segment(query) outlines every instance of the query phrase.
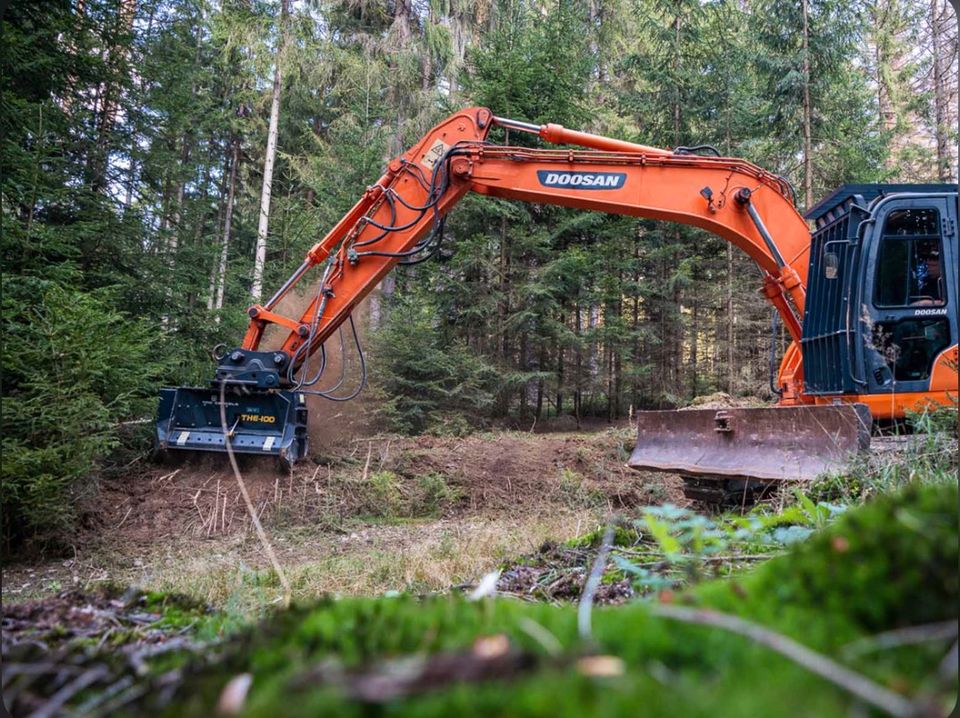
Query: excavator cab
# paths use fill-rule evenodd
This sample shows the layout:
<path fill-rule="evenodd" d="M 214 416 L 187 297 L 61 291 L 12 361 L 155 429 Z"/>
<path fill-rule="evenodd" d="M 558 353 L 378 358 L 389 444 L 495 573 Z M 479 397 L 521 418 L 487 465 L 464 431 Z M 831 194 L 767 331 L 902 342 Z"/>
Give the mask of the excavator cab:
<path fill-rule="evenodd" d="M 802 343 L 806 394 L 820 398 L 856 396 L 873 408 L 895 401 L 916 410 L 930 392 L 956 391 L 957 300 L 958 296 L 957 188 L 953 185 L 845 185 L 810 211 L 807 217 L 817 222 L 812 245 L 807 312 Z"/>

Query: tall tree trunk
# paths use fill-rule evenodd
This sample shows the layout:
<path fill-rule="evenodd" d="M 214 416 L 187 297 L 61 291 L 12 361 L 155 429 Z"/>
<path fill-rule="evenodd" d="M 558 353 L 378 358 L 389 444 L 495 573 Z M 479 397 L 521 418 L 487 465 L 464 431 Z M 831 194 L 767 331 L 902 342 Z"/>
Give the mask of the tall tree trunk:
<path fill-rule="evenodd" d="M 670 310 L 669 345 L 668 368 L 671 379 L 669 392 L 679 396 L 683 395 L 683 354 L 684 334 L 682 306 L 683 300 L 683 289 L 679 276 L 673 276 L 673 287 Z M 675 270 L 681 266 L 683 250 L 682 246 L 683 238 L 679 225 L 674 229 L 674 248 L 671 265 L 667 270 L 668 275 L 672 274 Z"/>
<path fill-rule="evenodd" d="M 544 383 L 543 374 L 546 367 L 547 359 L 547 353 L 546 342 L 541 341 L 538 357 L 538 371 L 540 375 L 537 382 L 537 388 L 535 414 L 535 418 L 538 422 L 541 418 L 544 396 Z"/>
<path fill-rule="evenodd" d="M 947 77 L 956 49 L 948 37 L 946 23 L 949 12 L 945 4 L 941 5 L 941 0 L 931 0 L 930 15 L 931 34 L 933 57 L 933 79 L 937 172 L 938 180 L 947 184 L 952 178 L 952 160 L 949 136 L 950 127 L 949 116 L 949 93 Z"/>
<path fill-rule="evenodd" d="M 802 104 L 803 126 L 802 132 L 803 139 L 804 206 L 806 210 L 813 206 L 813 179 L 812 156 L 812 131 L 810 87 L 809 33 L 808 0 L 802 0 L 802 16 L 803 20 L 802 33 L 802 72 L 803 94 Z"/>
<path fill-rule="evenodd" d="M 557 380 L 556 403 L 556 412 L 558 417 L 562 414 L 563 406 L 564 374 L 565 367 L 564 356 L 564 346 L 558 341 L 557 346 Z M 558 320 L 562 326 L 566 325 L 566 318 L 561 314 Z"/>
<path fill-rule="evenodd" d="M 240 159 L 240 142 L 238 137 L 234 136 L 232 142 L 232 153 L 226 203 L 224 213 L 223 230 L 220 255 L 217 267 L 216 294 L 212 308 L 216 312 L 215 321 L 219 323 L 220 319 L 219 313 L 223 306 L 226 278 L 228 256 L 237 176 Z"/>
<path fill-rule="evenodd" d="M 166 262 L 171 271 L 171 277 L 176 268 L 176 258 L 179 248 L 182 212 L 185 192 L 186 180 L 181 174 L 190 154 L 191 146 L 190 136 L 185 136 L 181 143 L 180 162 L 175 171 L 178 175 L 175 186 L 175 196 L 173 204 L 168 213 L 168 223 L 173 226 L 168 234 L 165 256 Z M 161 325 L 165 330 L 170 328 L 170 314 L 164 313 L 161 318 Z M 166 291 L 167 303 L 172 303 L 174 295 L 172 285 Z"/>
<path fill-rule="evenodd" d="M 217 236 L 215 244 L 219 247 L 222 236 L 226 210 L 228 188 L 232 164 L 232 137 L 226 147 L 226 151 L 219 183 L 218 192 L 219 199 L 216 223 L 216 232 Z M 219 263 L 215 255 L 211 262 L 209 276 L 206 307 L 208 312 L 212 312 L 214 306 L 216 293 Z"/>
<path fill-rule="evenodd" d="M 607 395 L 606 410 L 606 416 L 608 422 L 612 421 L 614 412 L 615 392 L 614 363 L 613 359 L 614 354 L 612 337 L 608 336 L 605 343 L 607 381 L 606 391 Z"/>
<path fill-rule="evenodd" d="M 875 72 L 876 78 L 878 110 L 882 128 L 887 132 L 892 131 L 896 122 L 896 116 L 892 101 L 893 92 L 889 84 L 889 74 L 892 70 L 886 51 L 887 44 L 886 35 L 889 31 L 885 26 L 885 20 L 888 14 L 883 2 L 875 2 L 873 9 L 873 33 Z M 892 154 L 890 160 L 893 160 Z"/>
<path fill-rule="evenodd" d="M 673 144 L 676 148 L 680 143 L 681 109 L 682 100 L 681 95 L 681 86 L 679 80 L 681 60 L 681 27 L 682 21 L 678 7 L 677 14 L 674 19 L 674 45 L 673 64 L 674 76 L 673 80 L 674 84 L 673 123 Z"/>
<path fill-rule="evenodd" d="M 726 264 L 727 272 L 726 293 L 727 337 L 727 392 L 735 395 L 735 369 L 734 365 L 736 317 L 733 298 L 734 274 L 733 252 L 732 243 L 726 242 Z"/>
<path fill-rule="evenodd" d="M 508 225 L 507 217 L 501 217 L 500 230 L 498 280 L 498 286 L 499 294 L 497 310 L 497 341 L 502 362 L 506 363 L 508 359 L 508 349 L 509 345 L 506 328 L 506 322 L 510 307 L 509 291 L 510 255 Z M 509 145 L 510 139 L 508 129 L 505 133 L 505 144 Z"/>
<path fill-rule="evenodd" d="M 273 174 L 277 145 L 281 92 L 283 59 L 286 41 L 285 33 L 289 8 L 289 0 L 281 0 L 281 10 L 279 24 L 279 34 L 273 83 L 271 109 L 261 195 L 257 239 L 255 249 L 253 276 L 251 288 L 251 296 L 254 302 L 261 300 L 266 253 Z"/>
<path fill-rule="evenodd" d="M 600 319 L 600 306 L 594 302 L 589 305 L 587 316 L 587 326 L 590 337 L 589 362 L 589 369 L 591 381 L 595 379 L 599 376 L 599 361 L 600 343 L 596 337 L 596 330 L 599 325 Z"/>
<path fill-rule="evenodd" d="M 110 46 L 103 51 L 102 59 L 114 75 L 98 89 L 99 103 L 97 118 L 97 138 L 88 161 L 91 187 L 96 192 L 104 191 L 108 183 L 107 173 L 111 136 L 120 108 L 118 98 L 121 93 L 120 86 L 120 74 L 122 62 L 127 56 L 130 46 L 124 40 L 124 36 L 132 30 L 136 9 L 136 0 L 120 0 Z"/>
<path fill-rule="evenodd" d="M 617 252 L 618 267 L 617 274 L 617 295 L 613 307 L 613 314 L 616 318 L 615 326 L 617 330 L 616 338 L 611 340 L 612 367 L 613 381 L 613 414 L 615 419 L 620 419 L 622 400 L 622 356 L 624 347 L 623 322 L 623 299 L 624 273 L 622 268 L 624 264 L 622 245 Z M 609 324 L 611 317 L 607 317 L 605 321 Z"/>
<path fill-rule="evenodd" d="M 522 373 L 526 373 L 528 368 L 527 364 L 528 332 L 524 330 L 520 333 L 519 344 L 519 352 L 517 364 L 518 371 Z M 519 415 L 521 420 L 527 419 L 528 401 L 528 383 L 525 379 L 520 385 L 519 408 Z"/>
<path fill-rule="evenodd" d="M 642 274 L 640 263 L 642 234 L 639 230 L 634 233 L 634 268 L 633 279 L 636 293 L 633 299 L 631 330 L 633 337 L 633 349 L 632 354 L 633 370 L 631 374 L 631 407 L 637 410 L 639 403 L 639 396 L 640 384 L 639 369 L 641 365 L 640 349 L 641 345 L 639 328 L 640 322 L 640 302 L 641 296 L 640 283 Z"/>
<path fill-rule="evenodd" d="M 577 428 L 580 428 L 582 393 L 581 387 L 582 381 L 582 353 L 581 349 L 582 345 L 581 338 L 582 328 L 581 307 L 578 299 L 575 306 L 575 334 L 577 338 L 577 343 L 575 367 L 574 388 L 573 402 Z"/>
<path fill-rule="evenodd" d="M 669 390 L 672 394 L 682 394 L 682 355 L 683 335 L 681 305 L 682 296 L 679 281 L 674 281 L 672 296 L 671 317 L 671 325 L 668 330 L 669 334 L 662 335 L 662 341 L 668 346 L 667 369 L 670 377 Z M 678 146 L 681 142 L 682 95 L 679 79 L 681 71 L 681 31 L 682 21 L 679 2 L 674 22 L 675 37 L 673 65 L 674 69 L 675 96 L 673 111 L 673 146 Z M 679 267 L 681 262 L 680 245 L 683 238 L 678 224 L 673 231 L 674 248 L 671 268 L 666 269 L 668 275 Z"/>
<path fill-rule="evenodd" d="M 699 350 L 698 337 L 700 329 L 699 322 L 699 303 L 697 293 L 693 292 L 691 297 L 692 305 L 690 344 L 691 360 L 690 364 L 691 372 L 691 389 L 692 397 L 697 397 L 699 390 L 699 371 L 698 356 Z"/>

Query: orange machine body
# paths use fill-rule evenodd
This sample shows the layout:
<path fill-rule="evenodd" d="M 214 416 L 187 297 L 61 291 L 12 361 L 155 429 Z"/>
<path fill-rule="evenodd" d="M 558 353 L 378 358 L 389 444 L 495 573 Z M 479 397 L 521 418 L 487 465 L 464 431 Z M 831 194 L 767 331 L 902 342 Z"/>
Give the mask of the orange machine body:
<path fill-rule="evenodd" d="M 790 186 L 782 179 L 744 160 L 675 152 L 568 130 L 556 125 L 534 126 L 496 118 L 486 108 L 471 108 L 456 113 L 432 129 L 415 147 L 390 162 L 386 172 L 324 238 L 310 249 L 301 268 L 267 303 L 249 308 L 250 323 L 241 348 L 257 352 L 266 326 L 272 322 L 290 330 L 280 350 L 294 361 L 318 350 L 354 308 L 406 254 L 410 254 L 457 202 L 470 191 L 501 198 L 670 221 L 700 227 L 736 245 L 755 261 L 764 274 L 762 293 L 778 311 L 793 341 L 781 361 L 779 380 L 782 405 L 846 403 L 866 403 L 875 418 L 896 418 L 929 402 L 947 404 L 957 391 L 956 344 L 944 351 L 935 364 L 928 392 L 811 396 L 804 392 L 800 345 L 812 238 L 807 223 L 792 203 Z M 274 311 L 280 301 L 313 266 L 326 262 L 324 286 L 298 319 L 281 316 Z M 486 137 L 493 124 L 535 133 L 547 141 L 589 148 L 537 149 L 486 144 Z"/>

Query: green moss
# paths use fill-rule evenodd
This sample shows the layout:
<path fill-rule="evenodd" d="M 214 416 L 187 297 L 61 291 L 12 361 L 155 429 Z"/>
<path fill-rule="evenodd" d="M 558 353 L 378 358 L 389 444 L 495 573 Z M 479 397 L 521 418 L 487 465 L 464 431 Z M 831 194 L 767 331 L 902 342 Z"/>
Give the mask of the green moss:
<path fill-rule="evenodd" d="M 621 547 L 629 547 L 637 545 L 641 539 L 641 532 L 632 523 L 622 523 L 614 526 L 613 545 Z M 564 543 L 566 547 L 578 549 L 596 549 L 601 545 L 606 528 L 600 527 L 593 531 Z"/>
<path fill-rule="evenodd" d="M 790 662 L 744 638 L 715 629 L 678 623 L 652 616 L 644 602 L 594 610 L 594 651 L 619 656 L 627 666 L 625 676 L 603 680 L 585 677 L 574 669 L 574 659 L 587 648 L 577 640 L 576 608 L 506 601 L 471 603 L 452 596 L 423 599 L 403 596 L 391 599 L 327 601 L 282 612 L 228 644 L 217 667 L 189 669 L 181 701 L 167 708 L 170 715 L 207 715 L 228 678 L 244 670 L 254 673 L 254 683 L 247 703 L 248 715 L 374 715 L 443 716 L 461 714 L 580 716 L 642 713 L 651 716 L 717 716 L 717 705 L 729 716 L 847 715 L 854 709 L 851 697 Z M 958 599 L 957 490 L 955 485 L 915 487 L 851 512 L 806 543 L 738 578 L 704 583 L 678 600 L 739 614 L 791 636 L 815 649 L 837 657 L 846 643 L 886 629 L 955 617 Z M 313 666 L 327 661 L 358 669 L 392 658 L 468 648 L 478 635 L 507 634 L 513 644 L 535 658 L 535 669 L 510 682 L 450 685 L 380 707 L 348 701 L 336 686 L 305 678 Z M 910 691 L 937 690 L 930 678 L 949 645 L 932 644 L 848 657 L 847 664 L 884 684 Z M 564 655 L 553 658 L 523 627 L 533 620 L 557 639 Z"/>

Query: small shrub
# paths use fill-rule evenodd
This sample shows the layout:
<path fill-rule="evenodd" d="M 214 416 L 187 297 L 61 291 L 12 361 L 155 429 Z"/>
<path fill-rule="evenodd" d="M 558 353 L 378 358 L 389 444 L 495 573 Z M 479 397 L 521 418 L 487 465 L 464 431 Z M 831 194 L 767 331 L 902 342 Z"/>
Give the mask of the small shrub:
<path fill-rule="evenodd" d="M 460 497 L 460 492 L 449 484 L 448 479 L 441 473 L 435 472 L 416 477 L 416 484 L 421 494 L 418 515 L 434 516 L 440 513 L 442 509 L 458 501 Z"/>
<path fill-rule="evenodd" d="M 566 505 L 571 508 L 581 508 L 587 506 L 597 506 L 603 504 L 605 499 L 602 493 L 587 487 L 583 477 L 577 472 L 566 467 L 561 470 L 558 483 L 560 495 Z"/>
<path fill-rule="evenodd" d="M 368 478 L 372 502 L 372 510 L 377 515 L 389 518 L 400 516 L 403 512 L 404 499 L 399 478 L 393 471 L 383 470 L 372 473 Z"/>
<path fill-rule="evenodd" d="M 446 435 L 462 435 L 482 420 L 483 411 L 492 405 L 500 380 L 498 373 L 480 357 L 461 342 L 445 340 L 435 318 L 435 312 L 429 297 L 418 294 L 410 298 L 396 297 L 386 322 L 374 339 L 374 351 L 377 357 L 378 369 L 376 390 L 382 399 L 378 410 L 390 430 L 410 434 L 428 431 Z"/>

